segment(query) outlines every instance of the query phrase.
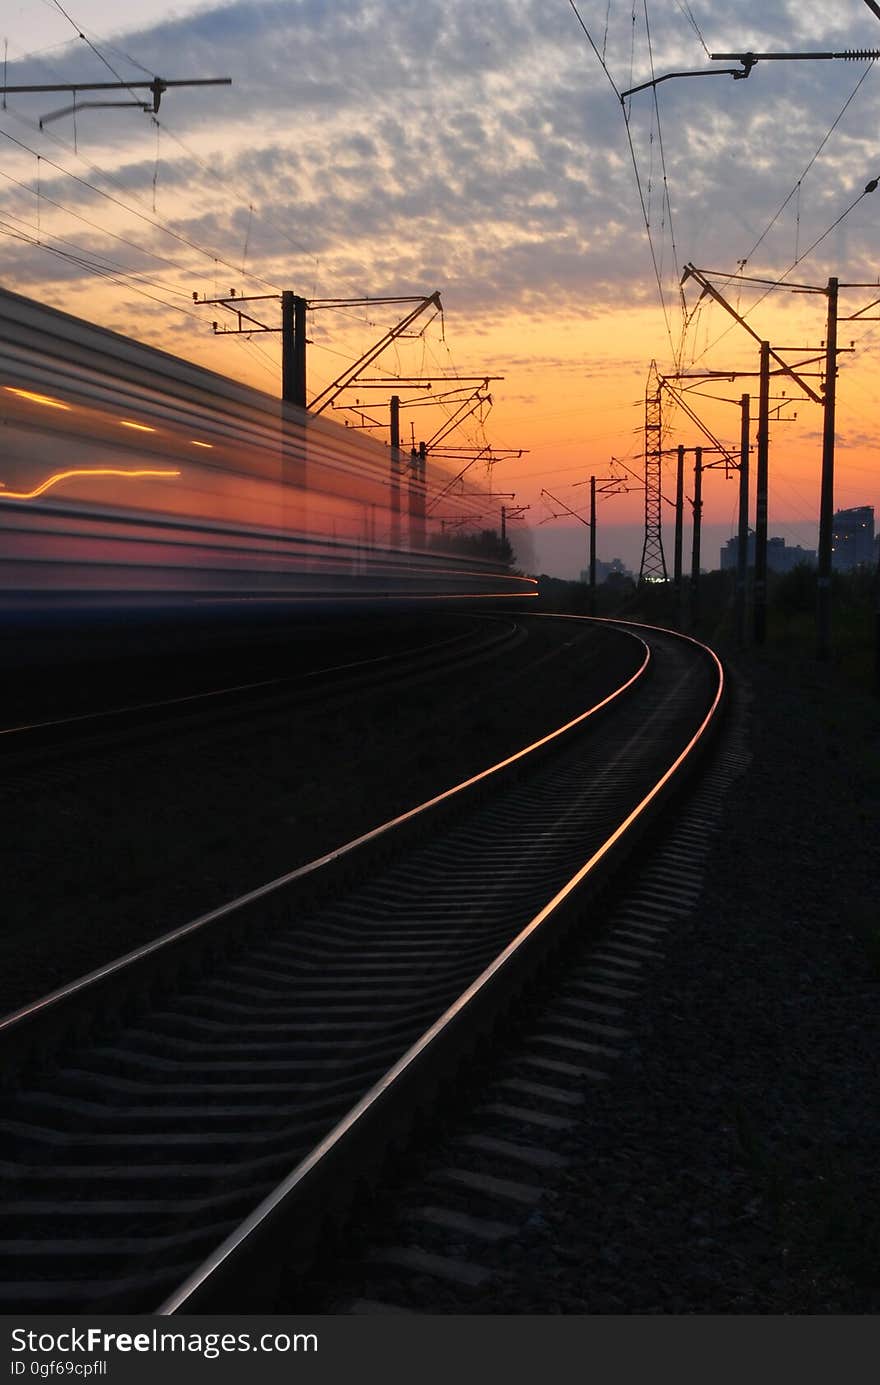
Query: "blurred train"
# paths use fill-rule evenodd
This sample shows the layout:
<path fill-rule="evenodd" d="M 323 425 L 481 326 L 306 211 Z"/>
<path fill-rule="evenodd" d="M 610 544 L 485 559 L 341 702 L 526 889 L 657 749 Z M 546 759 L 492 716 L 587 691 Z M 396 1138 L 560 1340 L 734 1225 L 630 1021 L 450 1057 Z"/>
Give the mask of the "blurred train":
<path fill-rule="evenodd" d="M 380 442 L 225 377 L 0 289 L 0 610 L 16 627 L 88 612 L 157 613 L 220 605 L 281 603 L 296 608 L 323 603 L 353 605 L 534 597 L 536 582 L 495 565 L 431 550 L 426 541 L 425 510 L 453 478 L 429 457 L 427 481 Z"/>

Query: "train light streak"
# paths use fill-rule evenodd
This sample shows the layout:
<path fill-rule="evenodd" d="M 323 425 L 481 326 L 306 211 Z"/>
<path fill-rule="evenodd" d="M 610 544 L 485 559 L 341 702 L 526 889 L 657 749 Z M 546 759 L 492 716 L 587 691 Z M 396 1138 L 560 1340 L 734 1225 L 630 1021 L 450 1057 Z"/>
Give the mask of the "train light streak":
<path fill-rule="evenodd" d="M 70 405 L 46 395 L 23 389 L 4 385 L 5 390 L 19 397 L 38 404 L 67 411 L 71 409 Z"/>
<path fill-rule="evenodd" d="M 288 602 L 303 609 L 325 601 L 384 607 L 398 603 L 518 599 L 536 594 L 534 580 L 495 565 L 495 553 L 459 552 L 425 532 L 407 501 L 405 482 L 393 487 L 386 446 L 313 416 L 308 423 L 279 409 L 278 399 L 173 358 L 0 289 L 0 423 L 5 424 L 0 472 L 0 613 L 8 607 L 38 625 L 67 611 L 149 609 L 157 613 L 212 602 Z M 489 500 L 477 487 L 468 503 L 476 523 Z M 431 489 L 445 486 L 448 468 L 432 466 Z M 39 405 L 67 402 L 67 416 Z"/>
<path fill-rule="evenodd" d="M 113 477 L 130 479 L 153 478 L 172 478 L 181 476 L 178 470 L 139 469 L 133 470 L 123 470 L 111 468 L 87 468 L 69 470 L 55 473 L 30 492 L 17 492 L 4 489 L 0 490 L 0 500 L 29 500 L 37 498 L 53 487 L 68 479 L 83 477 Z"/>

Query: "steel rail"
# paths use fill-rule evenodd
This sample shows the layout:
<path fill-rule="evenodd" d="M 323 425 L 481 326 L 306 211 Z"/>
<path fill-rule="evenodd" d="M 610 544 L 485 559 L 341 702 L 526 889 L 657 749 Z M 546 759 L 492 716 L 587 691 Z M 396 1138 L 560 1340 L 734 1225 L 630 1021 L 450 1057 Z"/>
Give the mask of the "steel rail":
<path fill-rule="evenodd" d="M 717 681 L 711 704 L 685 746 L 642 798 L 584 863 L 504 949 L 235 1230 L 155 1309 L 159 1315 L 216 1310 L 217 1306 L 240 1310 L 244 1283 L 260 1284 L 259 1264 L 270 1246 L 293 1231 L 294 1241 L 319 1204 L 339 1166 L 356 1158 L 377 1127 L 395 1128 L 400 1121 L 394 1106 L 432 1088 L 437 1073 L 450 1061 L 443 1049 L 461 1049 L 462 1029 L 484 1031 L 490 1022 L 487 1016 L 506 1003 L 521 973 L 533 967 L 534 943 L 608 863 L 616 848 L 648 815 L 700 749 L 716 723 L 725 693 L 724 670 L 713 650 L 688 636 L 677 635 L 711 662 Z M 658 633 L 658 628 L 611 620 L 614 626 Z M 270 1271 L 270 1281 L 280 1272 L 277 1266 Z M 266 1310 L 269 1304 L 250 1305 Z"/>
<path fill-rule="evenodd" d="M 138 714 L 182 708 L 270 688 L 306 684 L 310 681 L 332 674 L 353 674 L 362 670 L 373 670 L 381 666 L 403 664 L 466 640 L 470 632 L 465 632 L 397 653 L 390 653 L 328 666 L 293 675 L 282 675 L 272 678 L 143 702 L 139 702 L 39 721 L 0 727 L 0 740 L 39 732 L 86 726 Z M 490 649 L 495 641 L 486 642 Z M 496 636 L 499 641 L 505 636 Z"/>
<path fill-rule="evenodd" d="M 68 1010 L 79 1001 L 89 999 L 98 988 L 134 972 L 147 961 L 156 961 L 217 923 L 225 920 L 295 884 L 316 876 L 325 869 L 376 845 L 396 831 L 417 823 L 432 811 L 465 795 L 557 742 L 611 706 L 633 688 L 646 675 L 652 656 L 642 640 L 643 659 L 636 671 L 614 690 L 585 711 L 529 745 L 411 809 L 388 820 L 336 848 L 237 897 L 71 981 L 0 1018 L 0 1044 L 8 1044 L 12 1038 L 28 1044 L 22 1036 L 50 1012 Z"/>
<path fill-rule="evenodd" d="M 2 1173 L 10 1192 L 8 1225 L 22 1228 L 20 1245 L 7 1232 L 4 1300 L 13 1305 L 120 1305 L 145 1310 L 238 1228 L 357 1110 L 358 1117 L 199 1286 L 191 1302 L 242 1309 L 243 1284 L 263 1311 L 281 1299 L 262 1279 L 279 1273 L 291 1245 L 296 1261 L 358 1177 L 368 1178 L 382 1151 L 407 1128 L 494 1019 L 565 932 L 651 814 L 693 759 L 697 715 L 710 721 L 724 685 L 720 667 L 701 645 L 666 632 L 650 637 L 662 657 L 651 659 L 643 630 L 621 621 L 621 637 L 633 642 L 640 667 L 590 709 L 506 759 L 344 846 L 170 935 L 179 946 L 138 948 L 141 965 L 97 969 L 93 984 L 12 1015 L 3 1047 L 14 1056 L 31 1044 L 39 1078 L 10 1093 L 0 1117 L 7 1147 Z M 57 1076 L 43 1078 L 47 1036 L 77 1023 L 86 1041 L 60 1048 Z M 588 719 L 621 705 L 624 711 L 598 726 Z M 103 1018 L 116 1010 L 123 1018 L 105 1036 Z M 271 888 L 293 887 L 271 904 Z M 216 953 L 231 940 L 233 956 Z"/>

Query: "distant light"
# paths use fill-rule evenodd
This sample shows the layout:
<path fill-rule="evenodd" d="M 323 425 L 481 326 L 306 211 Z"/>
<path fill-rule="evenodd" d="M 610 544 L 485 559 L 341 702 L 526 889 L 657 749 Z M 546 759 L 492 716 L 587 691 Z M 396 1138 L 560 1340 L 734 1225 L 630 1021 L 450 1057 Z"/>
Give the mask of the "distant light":
<path fill-rule="evenodd" d="M 4 389 L 20 397 L 44 406 L 56 408 L 69 411 L 71 406 L 63 402 L 42 394 L 14 387 L 5 386 Z"/>
<path fill-rule="evenodd" d="M 119 420 L 121 426 L 140 431 L 151 433 L 156 432 L 156 429 L 150 426 L 132 421 L 124 420 Z"/>
<path fill-rule="evenodd" d="M 191 440 L 191 444 L 198 447 L 208 449 L 213 449 L 213 444 L 209 444 L 198 440 Z"/>

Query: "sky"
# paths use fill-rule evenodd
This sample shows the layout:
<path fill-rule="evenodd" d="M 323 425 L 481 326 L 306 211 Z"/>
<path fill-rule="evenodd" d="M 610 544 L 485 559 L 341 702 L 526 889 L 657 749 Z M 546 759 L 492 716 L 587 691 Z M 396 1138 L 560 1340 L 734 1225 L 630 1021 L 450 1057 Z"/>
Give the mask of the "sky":
<path fill-rule="evenodd" d="M 652 360 L 662 375 L 703 370 L 735 375 L 684 383 L 692 411 L 721 444 L 739 448 L 739 397 L 756 386 L 757 347 L 745 328 L 680 277 L 688 262 L 703 270 L 758 336 L 792 349 L 790 363 L 818 355 L 826 334 L 824 293 L 793 292 L 794 285 L 822 289 L 832 273 L 845 282 L 840 313 L 850 317 L 879 296 L 876 230 L 880 194 L 863 191 L 880 173 L 878 73 L 868 61 L 759 61 L 747 80 L 674 78 L 620 100 L 619 94 L 656 76 L 736 66 L 709 60 L 712 52 L 840 51 L 880 46 L 880 22 L 862 0 L 803 5 L 802 0 L 578 0 L 310 0 L 251 0 L 223 5 L 160 0 L 7 0 L 0 17 L 6 84 L 231 77 L 232 85 L 170 89 L 156 118 L 135 107 L 103 107 L 45 120 L 71 100 L 61 92 L 10 96 L 0 114 L 0 284 L 277 394 L 281 386 L 278 335 L 217 336 L 192 295 L 273 294 L 287 288 L 312 299 L 442 294 L 443 314 L 422 320 L 380 359 L 382 377 L 416 376 L 441 392 L 450 376 L 491 376 L 490 397 L 448 442 L 491 449 L 500 460 L 478 476 L 507 507 L 520 507 L 531 538 L 519 546 L 525 565 L 570 578 L 586 564 L 586 478 L 628 477 L 632 490 L 600 497 L 597 554 L 638 568 L 642 549 L 645 394 Z M 838 407 L 836 506 L 880 505 L 875 456 L 879 325 L 870 314 L 842 323 Z M 770 532 L 813 549 L 816 540 L 823 412 L 790 382 L 773 381 L 777 418 L 771 428 Z M 397 310 L 372 306 L 309 313 L 309 394 L 317 393 L 391 325 Z M 718 466 L 704 480 L 704 567 L 713 567 L 736 522 L 736 480 Z M 387 400 L 354 387 L 335 416 L 387 436 Z M 416 388 L 402 393 L 404 438 L 429 436 L 445 415 Z M 709 444 L 708 437 L 663 391 L 663 446 Z M 663 470 L 664 550 L 671 565 L 674 462 Z"/>

